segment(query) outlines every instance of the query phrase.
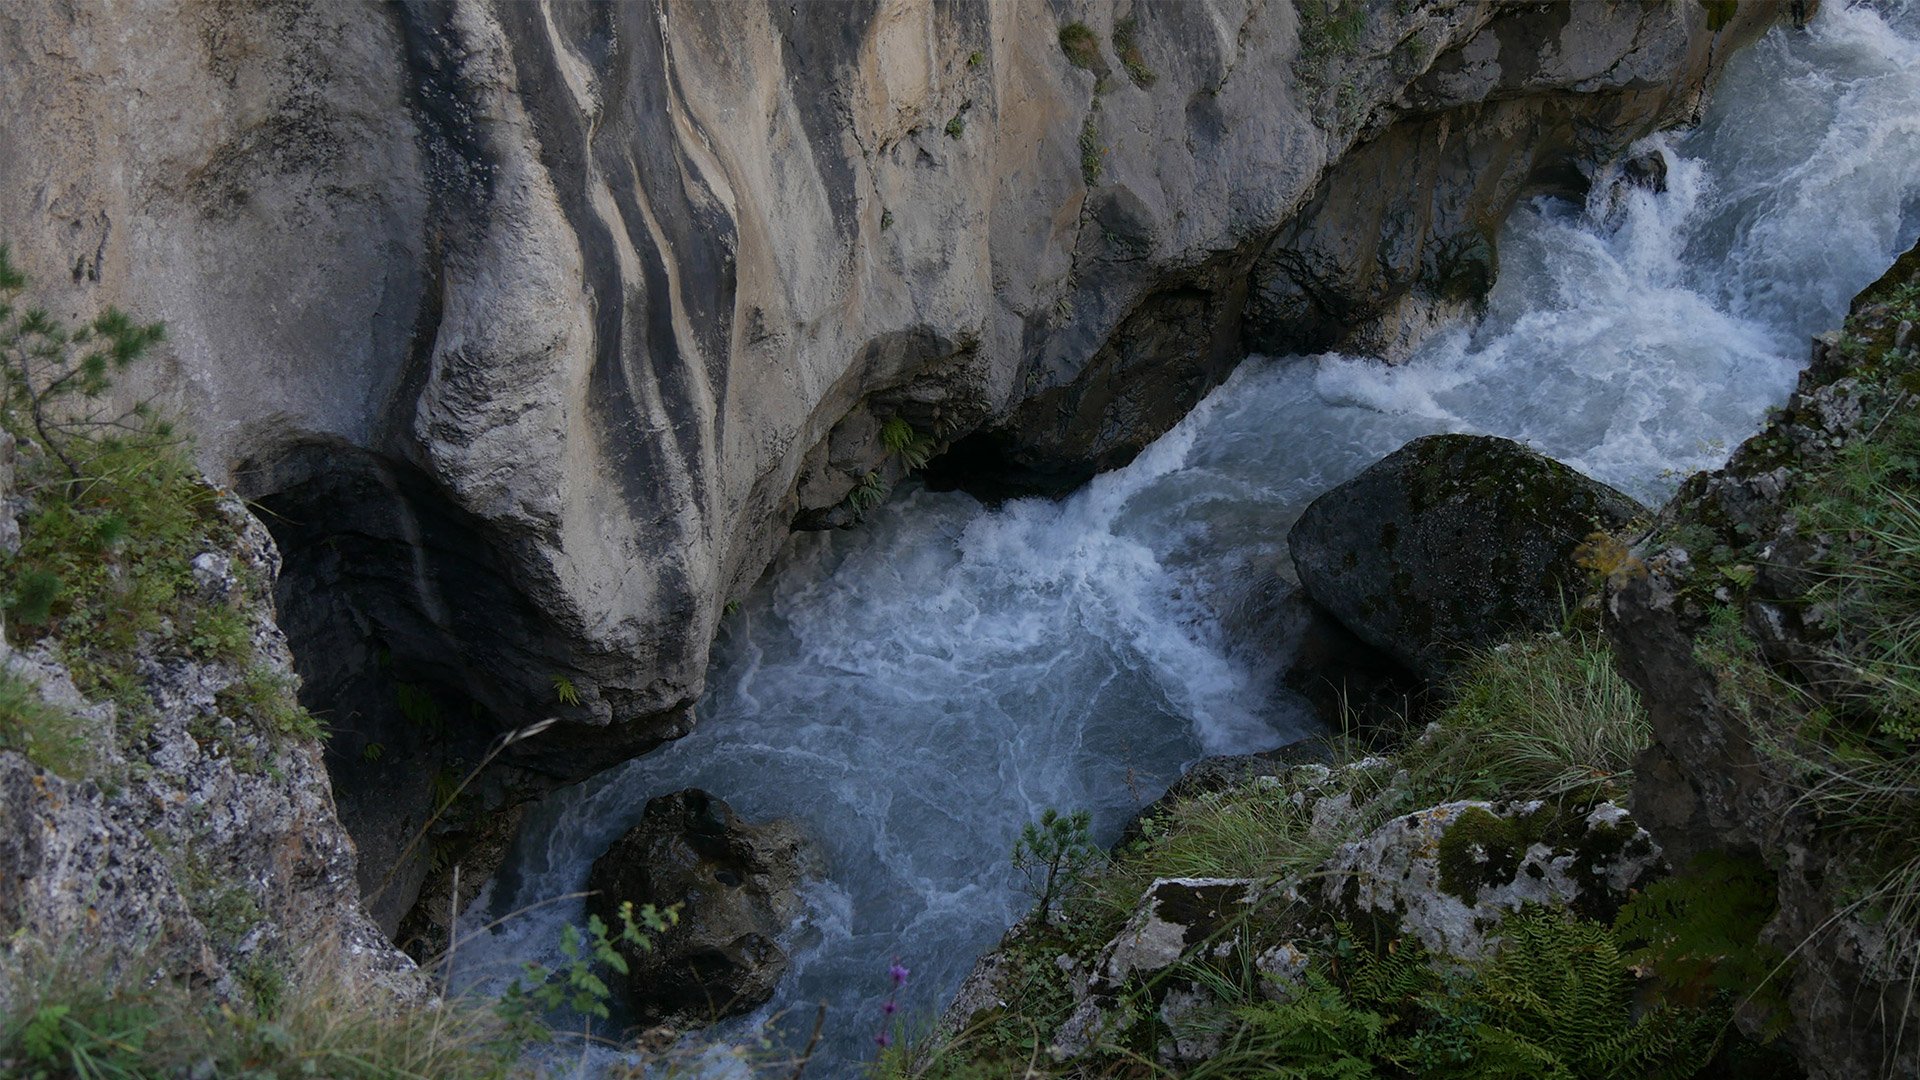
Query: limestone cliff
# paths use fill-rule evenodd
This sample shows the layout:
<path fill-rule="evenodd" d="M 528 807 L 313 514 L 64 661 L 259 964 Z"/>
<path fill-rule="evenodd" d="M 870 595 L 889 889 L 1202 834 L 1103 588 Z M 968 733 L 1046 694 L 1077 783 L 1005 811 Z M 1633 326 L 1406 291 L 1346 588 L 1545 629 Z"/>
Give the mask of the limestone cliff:
<path fill-rule="evenodd" d="M 855 485 L 897 481 L 906 467 L 880 434 L 896 418 L 949 457 L 948 475 L 1055 487 L 1125 461 L 1215 385 L 1248 347 L 1404 349 L 1434 319 L 1470 309 L 1492 276 L 1494 229 L 1520 196 L 1581 185 L 1581 167 L 1696 113 L 1718 64 L 1777 15 L 1775 5 L 1742 5 L 1729 23 L 1699 4 L 1218 0 L 1182 4 L 917 2 L 556 5 L 465 0 L 442 4 L 27 3 L 0 12 L 1 238 L 76 312 L 114 303 L 169 324 L 172 363 L 149 387 L 189 417 L 208 473 L 259 502 L 288 559 L 279 599 L 312 704 L 334 727 L 329 764 L 363 845 L 408 834 L 432 802 L 427 778 L 502 730 L 557 714 L 565 723 L 514 748 L 517 765 L 571 778 L 682 732 L 722 607 L 761 574 L 793 523 L 836 524 Z"/>

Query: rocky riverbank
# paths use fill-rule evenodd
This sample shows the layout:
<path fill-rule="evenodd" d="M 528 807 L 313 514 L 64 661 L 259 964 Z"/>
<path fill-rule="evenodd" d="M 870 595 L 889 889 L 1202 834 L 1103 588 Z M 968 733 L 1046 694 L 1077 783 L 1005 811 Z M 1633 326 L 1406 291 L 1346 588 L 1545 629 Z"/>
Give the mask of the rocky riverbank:
<path fill-rule="evenodd" d="M 889 1059 L 899 1074 L 942 1077 L 1000 1060 L 1081 1076 L 1142 1059 L 1207 1076 L 1265 1075 L 1278 1062 L 1360 1075 L 1550 1075 L 1629 1075 L 1900 1076 L 1915 1070 L 1911 815 L 1920 805 L 1908 720 L 1916 692 L 1903 657 L 1918 612 L 1914 326 L 1920 322 L 1920 247 L 1857 298 L 1844 330 L 1821 340 L 1795 397 L 1720 470 L 1692 477 L 1659 513 L 1622 529 L 1576 491 L 1557 511 L 1606 525 L 1524 576 L 1499 575 L 1503 521 L 1475 511 L 1510 497 L 1511 464 L 1451 479 L 1460 499 L 1423 501 L 1390 495 L 1449 475 L 1407 462 L 1464 460 L 1466 447 L 1412 446 L 1315 505 L 1299 529 L 1337 535 L 1341 523 L 1453 529 L 1451 551 L 1485 561 L 1476 579 L 1566 606 L 1509 625 L 1505 644 L 1459 640 L 1446 618 L 1406 619 L 1419 596 L 1386 564 L 1329 575 L 1314 540 L 1294 548 L 1309 594 L 1394 598 L 1341 611 L 1385 651 L 1413 659 L 1449 645 L 1436 720 L 1383 757 L 1333 746 L 1330 764 L 1278 764 L 1191 788 L 1158 808 L 1058 910 L 1029 917 L 974 972 L 933 1039 Z M 1483 439 L 1482 462 L 1521 453 Z"/>

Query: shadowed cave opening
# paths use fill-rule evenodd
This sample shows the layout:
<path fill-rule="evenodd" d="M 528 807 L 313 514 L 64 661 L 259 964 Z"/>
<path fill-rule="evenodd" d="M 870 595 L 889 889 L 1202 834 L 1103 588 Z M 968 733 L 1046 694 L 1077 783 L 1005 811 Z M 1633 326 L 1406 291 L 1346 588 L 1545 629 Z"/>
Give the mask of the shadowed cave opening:
<path fill-rule="evenodd" d="M 341 820 L 358 845 L 360 888 L 381 930 L 408 946 L 407 917 L 431 871 L 456 853 L 505 785 L 520 782 L 513 770 L 495 770 L 455 801 L 453 796 L 499 734 L 548 715 L 524 685 L 529 654 L 552 654 L 538 610 L 514 585 L 478 521 L 452 503 L 415 465 L 337 441 L 306 441 L 256 459 L 241 470 L 242 486 L 279 546 L 284 562 L 274 596 L 302 684 L 301 702 L 328 726 L 325 760 Z"/>

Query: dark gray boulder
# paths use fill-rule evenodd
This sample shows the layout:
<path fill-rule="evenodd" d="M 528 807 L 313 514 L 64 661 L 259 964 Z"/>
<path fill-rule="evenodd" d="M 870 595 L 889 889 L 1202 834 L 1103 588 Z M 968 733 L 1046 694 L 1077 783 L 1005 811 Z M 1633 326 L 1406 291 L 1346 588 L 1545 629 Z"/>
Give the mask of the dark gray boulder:
<path fill-rule="evenodd" d="M 1314 501 L 1291 530 L 1288 543 L 1305 593 L 1363 640 L 1430 680 L 1442 679 L 1462 648 L 1490 645 L 1527 631 L 1551 628 L 1561 621 L 1567 592 L 1582 580 L 1573 553 L 1595 530 L 1617 530 L 1645 510 L 1628 496 L 1509 440 L 1485 436 L 1437 435 L 1417 439 Z"/>
<path fill-rule="evenodd" d="M 627 980 L 630 1001 L 640 1020 L 685 1029 L 747 1011 L 769 999 L 789 963 L 778 939 L 803 912 L 797 886 L 821 871 L 821 859 L 796 824 L 783 820 L 754 825 L 740 820 L 727 803 L 697 788 L 650 799 L 639 822 L 594 863 L 589 876 L 589 909 L 617 928 L 620 903 L 680 906 L 678 922 L 655 937 L 651 950 L 620 946 L 630 968 Z"/>

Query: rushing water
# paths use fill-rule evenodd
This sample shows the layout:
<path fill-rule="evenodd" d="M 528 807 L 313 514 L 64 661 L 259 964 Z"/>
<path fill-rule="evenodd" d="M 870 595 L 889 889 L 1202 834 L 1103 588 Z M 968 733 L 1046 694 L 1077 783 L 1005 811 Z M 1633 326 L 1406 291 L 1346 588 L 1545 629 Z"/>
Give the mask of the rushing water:
<path fill-rule="evenodd" d="M 1664 497 L 1680 473 L 1717 464 L 1790 389 L 1812 333 L 1836 326 L 1847 301 L 1920 233 L 1920 5 L 1849 8 L 1830 0 L 1809 33 L 1777 32 L 1736 59 L 1702 128 L 1650 142 L 1669 158 L 1669 191 L 1631 193 L 1587 207 L 1541 202 L 1516 212 L 1501 237 L 1501 273 L 1482 324 L 1441 335 L 1400 368 L 1342 356 L 1254 358 L 1139 459 L 1059 503 L 1025 499 L 989 510 L 965 495 L 908 489 L 854 531 L 800 536 L 722 632 L 696 730 L 675 744 L 551 797 L 533 812 L 506 869 L 466 925 L 582 887 L 589 862 L 636 820 L 647 798 L 693 785 L 718 793 L 751 821 L 786 815 L 806 823 L 828 852 L 831 876 L 809 890 L 810 916 L 787 943 L 794 965 L 771 1006 L 718 1032 L 724 1040 L 782 1012 L 809 1028 L 817 1001 L 830 1007 L 819 1076 L 851 1074 L 877 1024 L 890 959 L 913 968 L 906 1006 L 934 1010 L 974 960 L 1027 906 L 1007 857 L 1020 826 L 1046 807 L 1088 808 L 1104 836 L 1199 756 L 1269 749 L 1311 731 L 1304 704 L 1273 683 L 1284 645 L 1246 631 L 1244 595 L 1285 566 L 1284 532 L 1309 500 L 1415 436 L 1438 431 L 1482 431 L 1516 438 L 1649 501 Z M 551 959 L 561 923 L 582 918 L 579 902 L 544 905 L 462 945 L 459 981 L 491 987 L 520 959 Z"/>

